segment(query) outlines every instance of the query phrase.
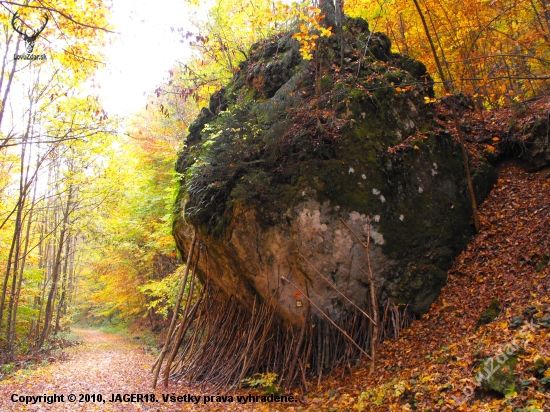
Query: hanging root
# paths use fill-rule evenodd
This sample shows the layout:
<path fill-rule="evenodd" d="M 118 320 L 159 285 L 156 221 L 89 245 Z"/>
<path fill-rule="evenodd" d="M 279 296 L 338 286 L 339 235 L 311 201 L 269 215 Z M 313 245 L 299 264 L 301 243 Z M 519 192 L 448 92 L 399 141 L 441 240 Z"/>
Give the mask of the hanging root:
<path fill-rule="evenodd" d="M 393 302 L 388 298 L 385 308 L 382 320 L 382 329 L 380 330 L 379 343 L 388 338 L 398 338 L 402 330 L 408 328 L 414 319 L 414 317 L 408 305 L 395 306 Z"/>
<path fill-rule="evenodd" d="M 411 323 L 412 317 L 407 307 L 397 307 L 388 299 L 384 311 L 373 319 L 381 319 L 376 329 L 367 313 L 355 305 L 341 311 L 338 319 L 331 318 L 308 299 L 300 326 L 285 325 L 277 315 L 276 306 L 257 297 L 253 301 L 251 309 L 246 307 L 234 295 L 228 298 L 209 282 L 208 261 L 205 281 L 201 284 L 195 274 L 196 260 L 187 290 L 186 304 L 177 328 L 175 315 L 163 352 L 153 367 L 155 371 L 155 385 L 161 368 L 165 387 L 169 378 L 203 386 L 214 392 L 222 388 L 227 391 L 236 386 L 244 379 L 258 373 L 276 373 L 278 377 L 277 385 L 287 389 L 299 385 L 307 393 L 307 378 L 318 377 L 318 384 L 323 376 L 338 366 L 349 366 L 353 360 L 371 357 L 374 344 L 386 339 L 399 336 L 400 331 Z M 197 252 L 196 261 L 201 257 Z M 367 312 L 373 313 L 371 306 Z M 188 266 L 193 263 L 188 259 Z"/>
<path fill-rule="evenodd" d="M 327 320 L 320 317 L 311 309 L 304 317 L 302 326 L 287 326 L 277 319 L 274 305 L 255 299 L 252 311 L 245 309 L 235 297 L 227 299 L 218 293 L 205 289 L 189 312 L 183 329 L 178 329 L 177 335 L 182 336 L 176 355 L 169 364 L 164 365 L 164 374 L 172 379 L 208 386 L 212 392 L 223 387 L 228 390 L 239 384 L 241 380 L 257 373 L 276 372 L 279 378 L 278 385 L 287 389 L 297 385 L 307 390 L 306 378 L 320 377 L 336 367 L 344 365 L 363 356 L 361 352 L 369 351 L 372 334 L 371 322 L 355 309 L 342 315 L 338 321 L 338 328 Z M 388 301 L 381 328 L 382 334 L 380 338 L 397 336 L 402 328 L 406 327 L 411 318 L 406 311 L 401 310 Z M 345 330 L 345 336 L 339 329 Z"/>

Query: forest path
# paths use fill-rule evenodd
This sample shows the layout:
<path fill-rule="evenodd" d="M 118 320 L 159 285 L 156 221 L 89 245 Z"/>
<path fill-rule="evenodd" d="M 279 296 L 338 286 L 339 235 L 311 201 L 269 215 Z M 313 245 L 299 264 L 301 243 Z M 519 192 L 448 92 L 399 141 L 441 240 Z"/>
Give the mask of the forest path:
<path fill-rule="evenodd" d="M 162 388 L 162 392 L 157 392 L 156 397 L 160 402 L 140 402 L 135 398 L 130 402 L 109 402 L 115 394 L 154 394 L 151 388 L 152 376 L 150 369 L 154 361 L 154 356 L 146 352 L 139 343 L 116 335 L 95 330 L 79 329 L 73 328 L 73 332 L 81 336 L 82 344 L 64 351 L 65 359 L 36 369 L 28 373 L 20 373 L 0 384 L 0 411 L 109 411 L 180 410 L 175 404 L 171 407 L 162 403 L 161 393 L 181 392 L 181 388 L 177 391 L 173 388 Z M 49 404 L 43 399 L 34 404 L 25 402 L 25 396 L 54 395 L 58 396 L 58 402 Z M 92 399 L 85 403 L 85 394 L 96 395 L 95 403 Z M 68 401 L 69 394 L 76 395 L 76 401 Z M 98 403 L 97 394 L 103 397 Z M 63 396 L 61 403 L 59 396 Z"/>

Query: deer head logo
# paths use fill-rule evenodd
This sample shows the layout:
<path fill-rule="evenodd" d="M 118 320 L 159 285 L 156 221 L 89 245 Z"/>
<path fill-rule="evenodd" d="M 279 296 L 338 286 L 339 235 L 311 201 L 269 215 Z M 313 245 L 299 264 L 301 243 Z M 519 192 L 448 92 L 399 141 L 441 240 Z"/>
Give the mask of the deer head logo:
<path fill-rule="evenodd" d="M 23 38 L 26 44 L 26 50 L 30 55 L 33 51 L 36 40 L 45 27 L 48 22 L 48 17 L 49 16 L 45 15 L 45 21 L 41 27 L 36 30 L 32 30 L 32 35 L 29 35 L 26 33 L 27 29 L 23 29 L 24 22 L 18 17 L 18 12 L 15 12 L 12 19 L 12 25 L 15 31 L 20 34 Z M 19 29 L 16 25 L 16 20 L 18 20 L 22 23 Z"/>

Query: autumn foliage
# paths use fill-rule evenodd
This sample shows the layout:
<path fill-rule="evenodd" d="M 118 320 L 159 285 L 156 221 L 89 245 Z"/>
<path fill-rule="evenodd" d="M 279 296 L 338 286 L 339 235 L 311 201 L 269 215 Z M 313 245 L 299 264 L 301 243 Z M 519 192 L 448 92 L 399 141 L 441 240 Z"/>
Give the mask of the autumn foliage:
<path fill-rule="evenodd" d="M 509 104 L 514 98 L 523 99 L 546 91 L 549 78 L 547 74 L 550 55 L 549 43 L 550 29 L 550 14 L 547 1 L 471 1 L 419 0 L 417 9 L 412 2 L 401 0 L 383 0 L 375 2 L 360 0 L 347 0 L 345 4 L 345 11 L 352 16 L 361 16 L 369 21 L 371 29 L 387 33 L 390 37 L 395 50 L 421 60 L 440 83 L 439 92 L 444 91 L 441 82 L 445 80 L 452 91 L 462 91 L 479 97 L 479 101 L 494 106 Z M 441 67 L 441 72 L 437 67 L 433 52 L 429 44 L 427 34 L 432 38 Z M 426 23 L 428 34 L 422 22 L 422 16 Z"/>
<path fill-rule="evenodd" d="M 162 83 L 148 97 L 148 104 L 123 128 L 102 109 L 101 102 L 83 91 L 102 64 L 104 46 L 114 38 L 109 3 L 101 0 L 86 1 L 86 7 L 75 1 L 1 1 L 0 138 L 0 361 L 3 375 L 22 362 L 21 355 L 52 345 L 51 336 L 61 333 L 73 319 L 98 325 L 136 322 L 144 328 L 160 331 L 172 313 L 183 273 L 170 232 L 178 177 L 173 170 L 176 153 L 199 110 L 208 110 L 210 96 L 226 84 L 241 70 L 241 63 L 250 57 L 252 45 L 286 30 L 300 46 L 302 59 L 314 61 L 326 39 L 349 33 L 349 27 L 328 24 L 320 8 L 266 0 L 213 0 L 205 13 L 196 0 L 192 26 L 173 30 L 194 51 L 189 59 L 175 64 Z M 400 338 L 381 345 L 376 374 L 368 376 L 365 369 L 343 369 L 342 376 L 351 370 L 354 377 L 337 384 L 336 375 L 324 381 L 303 408 L 315 411 L 321 405 L 339 410 L 429 410 L 453 405 L 451 395 L 459 396 L 477 362 L 475 354 L 492 355 L 510 341 L 518 341 L 525 349 L 516 368 L 523 390 L 505 399 L 477 399 L 461 406 L 462 410 L 476 410 L 548 407 L 548 387 L 541 383 L 549 369 L 536 375 L 532 370 L 539 358 L 548 364 L 548 329 L 536 322 L 548 314 L 548 179 L 544 172 L 530 175 L 516 165 L 504 168 L 494 193 L 481 208 L 482 230 L 454 265 L 448 285 L 430 313 Z M 367 19 L 370 31 L 388 33 L 392 50 L 422 61 L 435 81 L 436 97 L 426 97 L 426 104 L 436 103 L 446 92 L 470 94 L 474 102 L 460 126 L 474 130 L 465 143 L 474 163 L 480 155 L 493 161 L 522 154 L 528 142 L 514 132 L 534 127 L 530 117 L 548 117 L 547 99 L 528 107 L 521 102 L 547 94 L 550 62 L 550 6 L 546 0 L 486 1 L 413 0 L 347 0 L 342 7 L 347 15 Z M 12 55 L 24 51 L 24 41 L 10 27 L 14 12 L 31 27 L 49 17 L 35 52 L 47 54 L 47 62 L 16 61 Z M 503 303 L 498 320 L 476 329 L 478 316 L 496 297 Z M 454 131 L 457 125 L 445 109 L 438 109 L 445 127 Z M 330 111 L 311 111 L 311 121 L 332 120 Z M 316 93 L 323 71 L 315 71 Z M 252 79 L 259 91 L 266 79 Z M 505 106 L 500 112 L 480 111 Z M 534 307 L 536 312 L 524 315 L 527 307 Z M 349 389 L 333 391 L 345 383 Z M 397 94 L 410 90 L 394 87 Z M 335 73 L 341 69 L 335 65 L 329 69 Z"/>

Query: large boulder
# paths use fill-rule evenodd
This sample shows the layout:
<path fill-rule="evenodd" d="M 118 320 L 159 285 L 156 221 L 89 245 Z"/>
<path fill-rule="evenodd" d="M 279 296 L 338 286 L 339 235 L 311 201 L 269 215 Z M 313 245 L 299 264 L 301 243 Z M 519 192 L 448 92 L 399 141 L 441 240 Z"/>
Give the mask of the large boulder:
<path fill-rule="evenodd" d="M 446 282 L 446 271 L 473 234 L 472 215 L 460 146 L 433 118 L 429 98 L 433 96 L 432 81 L 422 63 L 390 51 L 390 39 L 381 33 L 371 33 L 365 20 L 347 18 L 341 37 L 333 36 L 319 45 L 319 55 L 311 61 L 301 60 L 298 43 L 287 34 L 255 44 L 230 83 L 212 97 L 210 104 L 193 123 L 176 165 L 182 181 L 173 233 L 184 256 L 190 249 L 191 233 L 196 230 L 210 257 L 199 264 L 201 278 L 207 274 L 223 295 L 237 297 L 245 307 L 253 304 L 254 296 L 277 303 L 278 316 L 289 324 L 301 324 L 305 312 L 295 301 L 306 300 L 293 286 L 280 280 L 284 275 L 329 316 L 337 321 L 349 304 L 324 280 L 323 276 L 358 306 L 367 307 L 369 290 L 366 250 L 340 219 L 344 220 L 365 244 L 370 233 L 369 255 L 379 301 L 407 305 L 417 314 L 425 313 Z M 496 180 L 495 171 L 484 159 L 475 159 L 472 166 L 478 202 L 485 198 Z"/>

